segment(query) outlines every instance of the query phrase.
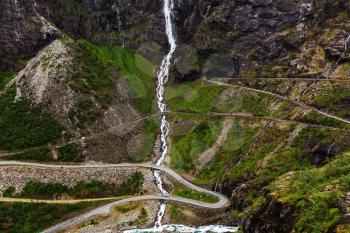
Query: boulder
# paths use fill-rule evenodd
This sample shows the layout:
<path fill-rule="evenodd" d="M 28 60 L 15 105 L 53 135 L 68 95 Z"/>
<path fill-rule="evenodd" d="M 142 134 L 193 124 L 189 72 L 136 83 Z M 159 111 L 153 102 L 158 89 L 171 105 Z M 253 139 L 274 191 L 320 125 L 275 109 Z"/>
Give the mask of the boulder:
<path fill-rule="evenodd" d="M 238 71 L 237 66 L 232 59 L 231 60 L 230 54 L 224 53 L 220 53 L 216 54 L 212 54 L 206 61 L 203 66 L 202 71 L 202 72 L 204 76 L 209 78 L 222 77 L 233 77 L 233 76 L 238 74 Z"/>
<path fill-rule="evenodd" d="M 175 59 L 174 61 L 175 69 L 179 75 L 182 79 L 191 75 L 198 73 L 199 69 L 198 59 L 198 55 L 196 50 L 193 46 L 184 44 L 186 45 L 183 45 L 179 46 L 175 53 Z"/>

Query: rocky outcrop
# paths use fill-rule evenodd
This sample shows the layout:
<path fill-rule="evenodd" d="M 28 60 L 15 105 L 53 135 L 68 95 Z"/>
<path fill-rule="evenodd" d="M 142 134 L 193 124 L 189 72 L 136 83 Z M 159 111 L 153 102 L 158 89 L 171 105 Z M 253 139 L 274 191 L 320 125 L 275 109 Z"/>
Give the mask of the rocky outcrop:
<path fill-rule="evenodd" d="M 61 35 L 60 31 L 42 16 L 38 8 L 40 6 L 33 0 L 2 0 L 0 8 L 0 56 L 0 70 L 7 71 L 15 69 L 20 69 L 23 65 L 22 61 L 34 55 L 42 48 L 53 40 L 57 38 Z"/>
<path fill-rule="evenodd" d="M 54 115 L 62 121 L 67 120 L 69 110 L 73 107 L 75 100 L 75 94 L 71 88 L 66 84 L 69 80 L 70 74 L 74 68 L 73 61 L 74 50 L 60 40 L 55 40 L 55 41 L 43 49 L 32 59 L 31 59 L 23 70 L 19 72 L 15 79 L 16 85 L 16 100 L 25 99 L 30 99 L 34 103 L 46 107 L 46 109 L 51 111 Z M 68 125 L 67 121 L 64 125 Z"/>
<path fill-rule="evenodd" d="M 268 198 L 264 204 L 260 207 L 252 211 L 248 216 L 241 219 L 241 223 L 245 233 L 255 233 L 257 232 L 262 233 L 274 233 L 272 232 L 288 233 L 293 230 L 293 223 L 295 219 L 296 215 L 296 211 L 295 207 L 284 204 L 270 198 Z"/>
<path fill-rule="evenodd" d="M 328 1 L 297 0 L 259 1 L 218 1 L 196 0 L 187 1 L 177 0 L 175 4 L 174 15 L 179 48 L 177 52 L 176 73 L 179 79 L 187 79 L 199 78 L 203 63 L 211 55 L 216 53 L 219 57 L 223 53 L 229 56 L 230 61 L 225 58 L 225 63 L 230 64 L 231 72 L 227 72 L 228 77 L 239 74 L 246 74 L 251 68 L 259 70 L 265 65 L 284 65 L 292 71 L 296 68 L 290 63 L 294 58 L 288 52 L 302 52 L 301 45 L 312 38 L 315 34 L 324 31 L 316 25 L 324 25 L 327 20 L 331 20 L 347 5 L 346 1 L 339 1 L 332 3 Z M 164 20 L 161 13 L 161 1 L 106 0 L 96 1 L 89 0 L 79 1 L 31 1 L 18 0 L 14 1 L 5 1 L 4 13 L 1 19 L 6 26 L 3 31 L 1 40 L 4 44 L 2 53 L 9 62 L 14 64 L 11 57 L 29 56 L 35 53 L 39 48 L 58 36 L 59 32 L 52 25 L 77 38 L 85 38 L 93 42 L 103 44 L 124 44 L 150 56 L 151 60 L 159 62 L 167 44 L 164 32 Z M 330 38 L 322 38 L 323 42 L 328 47 L 326 52 L 332 56 L 337 56 L 342 53 L 348 32 L 337 28 Z M 29 21 L 24 15 L 32 15 L 36 23 Z M 16 13 L 12 15 L 9 9 L 13 9 Z M 332 13 L 327 13 L 329 9 L 333 9 Z"/>

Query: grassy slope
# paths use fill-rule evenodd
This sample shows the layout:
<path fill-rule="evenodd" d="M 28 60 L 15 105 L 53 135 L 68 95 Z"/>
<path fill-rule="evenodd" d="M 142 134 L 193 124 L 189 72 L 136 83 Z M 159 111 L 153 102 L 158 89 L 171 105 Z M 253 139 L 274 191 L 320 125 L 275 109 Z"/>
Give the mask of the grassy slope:
<path fill-rule="evenodd" d="M 4 88 L 8 82 L 12 80 L 15 76 L 16 74 L 13 72 L 8 73 L 2 72 L 0 70 L 0 90 Z"/>
<path fill-rule="evenodd" d="M 255 129 L 247 127 L 246 128 L 242 128 L 239 123 L 239 120 L 236 120 L 233 127 L 231 128 L 227 139 L 214 158 L 197 176 L 195 182 L 199 184 L 208 184 L 221 176 L 224 169 L 227 165 L 241 154 L 248 145 L 255 131 Z"/>
<path fill-rule="evenodd" d="M 215 203 L 219 201 L 218 197 L 208 194 L 204 192 L 199 192 L 187 189 L 188 188 L 180 187 L 176 187 L 172 194 L 176 196 L 178 196 L 186 198 L 200 201 L 210 203 Z"/>
<path fill-rule="evenodd" d="M 170 153 L 171 161 L 171 165 L 176 171 L 181 172 L 188 172 L 194 169 L 196 160 L 199 154 L 211 146 L 215 141 L 217 136 L 220 131 L 221 127 L 221 120 L 215 120 L 213 121 L 200 121 L 190 128 L 187 132 L 182 135 L 174 137 L 172 140 L 172 144 Z"/>
<path fill-rule="evenodd" d="M 247 112 L 257 116 L 267 115 L 266 103 L 257 104 L 261 96 L 253 96 L 248 93 L 241 94 L 245 97 L 237 99 L 228 98 L 223 100 L 222 93 L 226 88 L 215 86 L 211 86 L 205 85 L 200 79 L 193 82 L 186 82 L 178 84 L 168 85 L 166 92 L 166 98 L 170 111 L 184 111 L 200 113 L 219 112 Z M 203 116 L 191 116 L 187 118 L 197 121 L 196 125 L 181 135 L 172 138 L 172 144 L 170 153 L 171 161 L 171 166 L 179 172 L 193 172 L 195 167 L 196 158 L 205 150 L 212 146 L 221 129 L 221 119 L 215 119 L 205 120 L 209 117 Z M 225 163 L 229 162 L 235 155 L 227 146 L 225 151 L 221 151 L 209 165 L 202 171 L 197 180 L 198 183 L 207 183 L 216 177 L 218 177 L 223 170 Z M 185 120 L 187 116 L 178 116 L 175 121 Z M 248 141 L 252 134 L 248 133 L 243 140 Z M 231 150 L 235 151 L 241 149 L 234 146 Z"/>
<path fill-rule="evenodd" d="M 142 113 L 149 113 L 153 110 L 154 94 L 154 65 L 138 54 L 128 49 L 117 46 L 97 46 L 85 40 L 78 40 L 78 43 L 83 52 L 80 58 L 83 59 L 86 64 L 86 77 L 88 88 L 92 88 L 95 92 L 100 89 L 102 91 L 97 96 L 101 98 L 111 98 L 102 96 L 106 91 L 103 89 L 113 84 L 110 80 L 112 79 L 111 70 L 114 67 L 121 76 L 126 79 L 130 89 L 131 89 L 138 105 L 139 109 Z M 96 65 L 94 67 L 90 65 Z"/>
<path fill-rule="evenodd" d="M 290 124 L 280 127 L 273 123 L 260 137 L 249 156 L 245 157 L 227 173 L 225 178 L 234 183 L 248 183 L 248 192 L 245 204 L 249 205 L 244 213 L 236 213 L 237 210 L 232 211 L 233 216 L 243 216 L 251 211 L 260 208 L 266 200 L 264 196 L 257 187 L 265 187 L 277 180 L 282 180 L 291 171 L 297 172 L 302 177 L 304 173 L 312 175 L 316 168 L 310 164 L 308 157 L 315 145 L 331 145 L 339 132 L 325 129 L 306 127 L 292 140 L 288 146 L 285 144 L 298 124 Z M 223 101 L 219 96 L 223 93 L 223 89 L 212 91 L 210 87 L 204 86 L 198 81 L 169 86 L 167 90 L 167 96 L 171 110 L 182 111 L 190 111 L 204 113 L 214 111 L 232 112 L 237 111 L 249 112 L 255 115 L 268 115 L 266 108 L 266 96 L 245 93 L 243 98 L 237 98 Z M 340 212 L 335 206 L 335 199 L 348 188 L 349 177 L 344 174 L 341 181 L 346 184 L 341 192 L 337 191 L 322 196 L 324 192 L 315 190 L 315 193 L 320 193 L 316 199 L 306 200 L 304 194 L 297 194 L 296 200 L 287 203 L 298 206 L 299 214 L 295 228 L 296 232 L 323 232 L 334 224 L 340 218 Z M 244 155 L 256 131 L 255 127 L 251 128 L 249 121 L 237 125 L 238 119 L 235 125 L 231 130 L 230 136 L 211 162 L 196 176 L 195 182 L 199 184 L 209 184 L 221 177 L 225 168 L 240 157 Z M 172 166 L 179 171 L 189 173 L 193 172 L 195 158 L 216 139 L 217 134 L 210 140 L 208 146 L 199 150 L 195 150 L 207 136 L 206 132 L 196 133 L 195 126 L 183 134 L 172 139 L 172 150 L 175 146 L 176 152 L 172 151 Z M 347 101 L 349 92 L 342 87 L 326 87 L 316 95 L 314 105 L 330 112 L 338 112 L 340 116 L 348 117 L 347 108 L 339 107 Z M 294 119 L 304 122 L 345 128 L 350 126 L 322 116 L 313 112 L 309 112 Z M 284 195 L 293 194 L 302 185 L 305 191 L 311 182 L 318 187 L 319 182 L 323 187 L 333 184 L 333 179 L 323 179 L 322 184 L 315 175 L 315 180 L 297 184 L 293 187 L 286 189 Z M 286 103 L 271 114 L 281 117 L 291 105 Z M 342 152 L 350 149 L 346 141 L 338 140 L 337 145 Z M 201 89 L 208 94 L 208 98 L 199 98 Z M 194 120 L 198 121 L 202 118 L 194 115 Z M 287 117 L 295 115 L 295 109 Z M 176 122 L 181 121 L 180 117 L 176 117 Z M 257 124 L 263 126 L 262 122 L 256 121 Z M 187 120 L 192 117 L 182 117 Z M 312 191 L 307 194 L 312 196 Z"/>
<path fill-rule="evenodd" d="M 343 194 L 349 191 L 350 187 L 350 153 L 346 153 L 346 154 L 339 156 L 333 161 L 321 168 L 311 168 L 304 171 L 295 172 L 281 176 L 269 186 L 274 196 L 278 197 L 280 201 L 296 206 L 300 211 L 295 227 L 296 232 L 308 232 L 312 233 L 325 232 L 339 220 L 341 216 L 340 211 L 337 206 L 337 199 Z"/>
<path fill-rule="evenodd" d="M 96 93 L 97 99 L 102 100 L 102 104 L 108 105 L 112 94 L 110 90 L 114 84 L 113 77 L 113 73 L 117 72 L 120 77 L 125 79 L 131 91 L 134 100 L 140 113 L 144 115 L 155 111 L 155 93 L 154 95 L 155 83 L 154 72 L 155 68 L 153 64 L 140 55 L 129 49 L 118 46 L 101 46 L 95 45 L 85 40 L 78 40 L 81 52 L 79 57 L 82 61 L 83 69 L 75 75 L 82 81 L 81 75 L 87 82 L 74 83 L 76 89 L 82 91 L 86 90 L 90 92 Z M 152 153 L 154 142 L 157 136 L 158 130 L 157 124 L 153 119 L 145 121 L 145 133 L 141 149 L 128 158 L 134 162 L 139 162 L 143 161 L 145 157 Z M 79 114 L 80 118 L 87 115 L 84 110 Z M 89 114 L 94 116 L 94 113 Z"/>

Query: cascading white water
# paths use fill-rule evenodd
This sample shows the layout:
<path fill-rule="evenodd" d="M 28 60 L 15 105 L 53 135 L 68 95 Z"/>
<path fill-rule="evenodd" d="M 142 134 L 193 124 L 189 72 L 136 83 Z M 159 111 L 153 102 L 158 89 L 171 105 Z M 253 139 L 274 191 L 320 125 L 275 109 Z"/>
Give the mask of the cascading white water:
<path fill-rule="evenodd" d="M 172 10 L 174 6 L 173 0 L 164 0 L 164 4 L 163 9 L 165 17 L 166 34 L 170 45 L 170 49 L 168 53 L 164 58 L 160 66 L 160 68 L 157 74 L 157 86 L 156 90 L 157 96 L 157 101 L 159 112 L 163 113 L 161 120 L 161 124 L 160 128 L 161 132 L 161 155 L 155 164 L 158 166 L 162 165 L 168 153 L 168 149 L 169 123 L 166 118 L 166 104 L 164 101 L 164 94 L 165 86 L 168 80 L 169 76 L 172 58 L 176 48 L 176 40 L 174 35 L 172 22 L 171 18 Z M 184 232 L 188 233 L 193 232 L 199 233 L 203 232 L 214 232 L 218 233 L 229 232 L 235 232 L 239 229 L 236 227 L 229 227 L 217 225 L 195 227 L 191 227 L 178 224 L 174 224 L 162 225 L 162 220 L 166 210 L 166 204 L 162 203 L 159 207 L 154 227 L 149 229 L 137 229 L 124 231 L 124 233 L 133 233 L 156 232 L 162 232 L 166 231 L 171 232 Z M 159 171 L 154 171 L 154 175 L 157 186 L 163 196 L 169 196 L 169 194 L 163 187 L 163 183 Z"/>
<path fill-rule="evenodd" d="M 159 70 L 157 74 L 157 86 L 156 91 L 158 108 L 161 113 L 166 112 L 166 105 L 164 101 L 164 94 L 165 86 L 168 80 L 170 71 L 172 57 L 176 48 L 176 42 L 175 37 L 173 31 L 173 27 L 171 17 L 172 10 L 174 5 L 172 0 L 164 0 L 164 4 L 163 8 L 165 19 L 165 23 L 166 33 L 170 47 L 168 54 L 164 57 Z M 168 146 L 169 124 L 166 118 L 166 115 L 163 115 L 161 119 L 161 124 L 160 128 L 161 132 L 161 155 L 155 164 L 159 166 L 163 163 L 168 152 Z M 166 204 L 162 203 L 159 208 L 157 215 L 157 218 L 155 222 L 155 229 L 161 228 L 161 223 L 165 213 Z M 154 175 L 156 182 L 158 188 L 164 196 L 168 196 L 169 194 L 163 187 L 163 183 L 159 171 L 154 171 Z"/>
<path fill-rule="evenodd" d="M 213 225 L 197 227 L 191 227 L 179 224 L 166 224 L 168 225 L 163 225 L 156 229 L 145 229 L 134 231 L 135 230 L 124 231 L 124 233 L 136 233 L 134 232 L 141 233 L 161 232 L 168 231 L 166 232 L 186 233 L 192 233 L 190 232 L 197 233 L 202 233 L 213 232 L 217 233 L 236 232 L 238 229 L 238 227 L 230 227 L 218 225 Z"/>
<path fill-rule="evenodd" d="M 344 56 L 348 50 L 348 45 L 350 41 L 350 34 L 349 34 L 344 43 L 344 49 L 342 53 L 339 57 L 335 64 L 329 67 L 329 68 L 326 72 L 326 78 L 328 79 L 332 73 L 336 70 L 339 64 L 342 60 Z"/>

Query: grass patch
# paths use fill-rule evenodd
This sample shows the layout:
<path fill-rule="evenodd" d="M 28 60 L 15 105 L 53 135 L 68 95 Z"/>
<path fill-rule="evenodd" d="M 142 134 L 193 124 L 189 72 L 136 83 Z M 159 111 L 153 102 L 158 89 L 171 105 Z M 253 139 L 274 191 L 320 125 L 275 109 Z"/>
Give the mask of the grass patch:
<path fill-rule="evenodd" d="M 174 190 L 173 194 L 177 196 L 183 197 L 189 199 L 196 200 L 209 203 L 215 203 L 219 201 L 219 198 L 217 197 L 204 192 L 200 192 L 192 190 L 190 190 L 186 188 L 179 188 L 179 187 Z"/>
<path fill-rule="evenodd" d="M 128 205 L 124 205 L 122 206 L 118 206 L 114 207 L 115 210 L 121 213 L 126 213 L 137 208 L 137 206 L 135 205 L 130 205 L 132 206 Z"/>
<path fill-rule="evenodd" d="M 69 144 L 62 147 L 58 148 L 59 156 L 57 160 L 57 161 L 66 162 L 82 162 L 84 161 L 84 157 L 83 156 L 74 144 Z"/>
<path fill-rule="evenodd" d="M 183 209 L 179 207 L 179 206 L 175 204 L 171 204 L 170 206 L 169 213 L 170 218 L 175 221 L 183 220 L 183 219 L 185 216 L 183 212 Z"/>
<path fill-rule="evenodd" d="M 221 129 L 221 120 L 214 120 L 212 121 L 203 121 L 196 125 L 192 127 L 190 131 L 183 135 L 173 138 L 172 143 L 170 154 L 171 160 L 171 165 L 176 171 L 181 172 L 189 172 L 195 168 L 195 161 L 198 155 L 202 152 L 210 147 L 215 141 L 217 136 Z"/>
<path fill-rule="evenodd" d="M 83 52 L 80 58 L 86 60 L 82 63 L 86 65 L 84 73 L 88 84 L 80 84 L 80 90 L 94 90 L 98 99 L 102 100 L 102 103 L 106 104 L 110 101 L 111 95 L 108 91 L 114 84 L 112 76 L 113 69 L 117 70 L 127 82 L 129 87 L 133 94 L 139 109 L 143 113 L 149 113 L 152 111 L 154 99 L 154 69 L 153 64 L 148 61 L 138 54 L 128 49 L 116 46 L 100 46 L 94 45 L 85 40 L 78 40 L 78 43 Z"/>
<path fill-rule="evenodd" d="M 28 151 L 22 152 L 20 152 L 17 154 L 1 157 L 0 159 L 9 160 L 22 160 L 41 161 L 53 161 L 53 159 L 51 155 L 50 154 L 50 149 L 47 147 L 42 147 L 40 148 L 36 148 Z"/>
<path fill-rule="evenodd" d="M 155 120 L 148 120 L 143 124 L 145 124 L 144 128 L 145 128 L 144 132 L 144 136 L 142 144 L 142 146 L 136 153 L 129 155 L 128 160 L 128 161 L 137 163 L 138 162 L 146 161 L 145 160 L 146 158 L 150 158 L 152 155 L 153 151 L 154 143 L 158 135 L 159 129 L 159 127 Z"/>
<path fill-rule="evenodd" d="M 240 180 L 249 174 L 253 174 L 259 169 L 259 162 L 263 159 L 277 147 L 282 141 L 286 140 L 287 135 L 288 131 L 282 132 L 273 127 L 271 128 L 262 135 L 260 135 L 261 140 L 259 142 L 260 147 L 256 145 L 258 149 L 257 150 L 253 150 L 249 156 L 244 157 L 232 170 L 228 172 L 227 177 L 232 180 Z"/>
<path fill-rule="evenodd" d="M 16 73 L 14 72 L 4 72 L 0 71 L 0 90 L 1 90 L 6 86 L 8 82 L 12 80 L 16 75 Z"/>
<path fill-rule="evenodd" d="M 214 158 L 197 176 L 195 180 L 196 184 L 207 184 L 221 176 L 223 172 L 225 167 L 229 164 L 247 148 L 251 140 L 255 133 L 255 130 L 248 128 L 244 129 L 240 127 L 238 119 L 234 124 L 229 133 L 227 139 Z"/>
<path fill-rule="evenodd" d="M 209 86 L 203 85 L 202 80 L 198 80 L 193 82 L 182 82 L 184 83 L 168 86 L 166 89 L 166 97 L 169 108 L 173 111 L 189 111 L 205 113 L 210 111 L 215 108 L 217 102 L 217 98 L 220 93 L 224 88 L 217 86 Z"/>
<path fill-rule="evenodd" d="M 350 111 L 348 105 L 349 102 L 350 104 L 350 93 L 348 88 L 337 85 L 328 85 L 316 96 L 314 106 L 315 104 L 317 108 L 326 109 L 327 111 L 336 113 L 337 116 L 346 117 L 350 117 Z"/>
<path fill-rule="evenodd" d="M 147 212 L 143 207 L 140 211 L 138 218 L 134 221 L 129 222 L 130 225 L 138 225 L 146 223 L 148 220 L 148 214 Z"/>

